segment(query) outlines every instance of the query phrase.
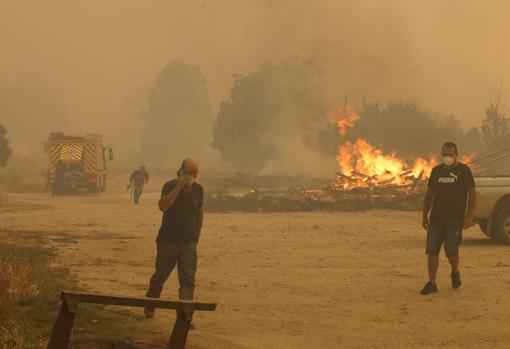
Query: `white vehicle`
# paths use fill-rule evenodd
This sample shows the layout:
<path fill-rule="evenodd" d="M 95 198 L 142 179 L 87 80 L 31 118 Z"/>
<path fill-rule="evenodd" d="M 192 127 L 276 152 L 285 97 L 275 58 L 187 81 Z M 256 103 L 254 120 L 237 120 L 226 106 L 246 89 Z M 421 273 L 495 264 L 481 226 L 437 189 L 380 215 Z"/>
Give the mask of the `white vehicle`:
<path fill-rule="evenodd" d="M 493 177 L 475 177 L 477 196 L 477 202 L 474 215 L 481 229 L 486 235 L 495 239 L 502 244 L 510 244 L 510 176 L 497 176 Z"/>
<path fill-rule="evenodd" d="M 490 176 L 477 175 L 476 173 L 481 171 L 489 165 L 499 160 L 510 157 L 510 147 L 508 147 L 485 157 L 475 160 L 470 164 L 475 174 L 475 180 L 477 196 L 477 201 L 474 214 L 482 231 L 488 236 L 495 239 L 498 243 L 510 245 L 510 175 Z M 505 172 L 510 173 L 510 168 Z"/>

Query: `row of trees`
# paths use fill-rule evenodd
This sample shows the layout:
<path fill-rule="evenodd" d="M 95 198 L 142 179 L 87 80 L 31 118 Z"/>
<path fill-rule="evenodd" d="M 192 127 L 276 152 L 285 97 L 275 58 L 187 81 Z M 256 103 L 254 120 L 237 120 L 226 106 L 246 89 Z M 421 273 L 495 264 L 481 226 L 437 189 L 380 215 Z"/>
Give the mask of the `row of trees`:
<path fill-rule="evenodd" d="M 333 131 L 324 118 L 330 104 L 325 97 L 325 89 L 321 83 L 322 73 L 313 60 L 289 59 L 281 62 L 262 65 L 252 72 L 235 75 L 230 98 L 222 103 L 215 120 L 208 94 L 204 75 L 198 67 L 187 64 L 182 61 L 175 61 L 165 67 L 150 90 L 149 105 L 143 114 L 145 125 L 142 140 L 142 150 L 144 161 L 153 162 L 165 160 L 177 161 L 184 154 L 199 154 L 211 146 L 219 151 L 223 159 L 239 170 L 255 172 L 263 168 L 267 162 L 278 158 L 281 139 L 297 137 L 301 143 L 319 152 L 328 147 L 330 152 L 332 143 L 325 147 L 325 141 L 334 142 Z"/>
<path fill-rule="evenodd" d="M 180 60 L 173 61 L 163 69 L 149 91 L 148 105 L 143 112 L 142 159 L 149 163 L 177 163 L 184 154 L 200 157 L 209 155 L 211 147 L 217 150 L 223 159 L 239 171 L 258 172 L 270 163 L 280 161 L 290 153 L 283 149 L 286 141 L 299 149 L 322 156 L 329 161 L 336 153 L 339 141 L 336 128 L 329 120 L 328 113 L 339 102 L 329 99 L 323 83 L 323 72 L 312 59 L 289 58 L 280 62 L 263 64 L 252 71 L 235 75 L 229 98 L 222 102 L 216 116 L 209 97 L 205 75 L 200 68 Z M 453 116 L 439 117 L 423 111 L 416 104 L 391 101 L 386 103 L 363 102 L 357 109 L 361 119 L 345 138 L 350 140 L 361 136 L 388 152 L 397 151 L 403 156 L 415 157 L 437 152 L 437 145 L 446 140 L 456 141 L 465 153 L 478 153 L 494 151 L 510 144 L 510 121 L 498 107 L 498 100 L 490 104 L 481 126 L 464 132 L 459 119 Z M 42 139 L 52 130 L 61 129 L 67 124 L 64 103 L 45 78 L 36 74 L 20 73 L 14 84 L 0 83 L 0 114 L 3 125 L 0 129 L 0 166 L 5 165 L 12 152 L 5 136 L 5 126 L 9 131 L 10 139 L 27 146 L 17 152 L 39 153 Z"/>
<path fill-rule="evenodd" d="M 252 71 L 234 76 L 234 81 L 229 98 L 221 103 L 215 120 L 207 90 L 205 77 L 199 68 L 181 61 L 174 61 L 163 70 L 150 91 L 149 105 L 144 114 L 145 128 L 143 134 L 143 156 L 146 161 L 153 162 L 171 159 L 176 161 L 184 154 L 196 154 L 211 146 L 220 152 L 222 158 L 240 170 L 254 172 L 261 170 L 268 162 L 276 160 L 281 156 L 281 144 L 283 139 L 290 138 L 296 139 L 308 149 L 330 159 L 336 153 L 339 140 L 336 129 L 329 121 L 327 114 L 336 101 L 328 100 L 322 81 L 322 72 L 312 59 L 291 58 L 280 62 L 264 64 Z M 423 111 L 417 104 L 391 101 L 384 104 L 365 102 L 357 109 L 361 117 L 358 123 L 347 135 L 345 139 L 364 138 L 388 152 L 396 151 L 403 156 L 415 157 L 436 153 L 438 145 L 447 140 L 456 141 L 465 153 L 480 153 L 494 150 L 510 145 L 510 134 L 509 119 L 498 110 L 497 102 L 490 103 L 481 126 L 464 132 L 459 119 L 454 116 L 439 117 Z"/>

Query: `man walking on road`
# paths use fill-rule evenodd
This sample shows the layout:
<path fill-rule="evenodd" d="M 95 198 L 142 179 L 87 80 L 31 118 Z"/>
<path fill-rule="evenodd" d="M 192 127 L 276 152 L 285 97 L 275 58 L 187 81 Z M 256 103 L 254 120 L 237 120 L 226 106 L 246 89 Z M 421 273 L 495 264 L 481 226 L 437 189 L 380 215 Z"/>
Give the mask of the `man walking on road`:
<path fill-rule="evenodd" d="M 198 174 L 198 164 L 193 160 L 188 158 L 183 161 L 176 179 L 166 183 L 163 187 L 159 204 L 159 208 L 163 213 L 162 223 L 156 240 L 157 248 L 155 271 L 150 280 L 149 288 L 146 295 L 148 297 L 159 298 L 164 284 L 176 265 L 180 287 L 178 296 L 182 300 L 192 300 L 195 287 L 195 277 L 197 266 L 197 247 L 203 222 L 203 209 L 202 209 L 204 190 L 195 180 Z M 150 318 L 154 316 L 154 308 L 145 308 L 145 315 Z"/>
<path fill-rule="evenodd" d="M 456 143 L 448 142 L 442 146 L 442 163 L 432 169 L 424 201 L 422 225 L 427 231 L 426 253 L 428 257 L 428 268 L 429 280 L 421 291 L 423 295 L 437 292 L 436 277 L 439 264 L 439 253 L 443 242 L 445 251 L 451 265 L 451 276 L 452 288 L 456 289 L 461 286 L 460 273 L 458 269 L 459 263 L 459 248 L 462 238 L 462 231 L 473 224 L 473 214 L 476 198 L 475 185 L 472 173 L 468 166 L 456 161 L 457 153 Z M 429 210 L 431 212 L 429 221 Z"/>
<path fill-rule="evenodd" d="M 146 170 L 145 166 L 141 165 L 140 169 L 136 170 L 131 174 L 130 179 L 130 183 L 128 187 L 132 189 L 132 193 L 134 204 L 139 204 L 139 200 L 142 193 L 144 185 L 149 181 L 149 175 Z"/>

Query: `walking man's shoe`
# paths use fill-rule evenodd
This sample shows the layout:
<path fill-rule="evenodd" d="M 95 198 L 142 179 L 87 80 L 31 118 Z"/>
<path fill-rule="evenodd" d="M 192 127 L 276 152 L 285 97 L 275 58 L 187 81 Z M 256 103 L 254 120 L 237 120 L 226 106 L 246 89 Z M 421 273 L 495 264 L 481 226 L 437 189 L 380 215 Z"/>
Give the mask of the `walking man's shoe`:
<path fill-rule="evenodd" d="M 452 286 L 453 289 L 457 289 L 461 287 L 461 280 L 460 273 L 461 272 L 457 271 L 451 274 Z"/>
<path fill-rule="evenodd" d="M 420 292 L 422 295 L 426 295 L 437 292 L 437 285 L 431 282 L 427 282 L 427 283 L 424 287 Z"/>
<path fill-rule="evenodd" d="M 144 309 L 144 313 L 146 318 L 153 318 L 155 313 L 155 309 L 150 307 L 145 307 Z"/>

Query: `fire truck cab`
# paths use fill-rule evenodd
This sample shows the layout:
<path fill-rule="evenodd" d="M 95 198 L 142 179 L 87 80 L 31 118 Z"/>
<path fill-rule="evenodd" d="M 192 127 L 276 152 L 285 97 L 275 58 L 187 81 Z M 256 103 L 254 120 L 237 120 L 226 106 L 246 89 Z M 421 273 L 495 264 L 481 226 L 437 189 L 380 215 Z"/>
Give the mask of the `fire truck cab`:
<path fill-rule="evenodd" d="M 51 188 L 56 184 L 56 178 L 57 166 L 63 173 L 63 181 L 60 185 L 63 192 L 77 192 L 81 191 L 92 192 L 100 192 L 105 190 L 106 186 L 107 163 L 113 159 L 113 152 L 112 148 L 103 146 L 103 137 L 98 134 L 92 134 L 70 135 L 59 132 L 53 132 L 49 134 L 48 140 L 45 146 L 46 153 L 49 157 L 48 176 L 48 183 Z"/>

